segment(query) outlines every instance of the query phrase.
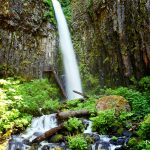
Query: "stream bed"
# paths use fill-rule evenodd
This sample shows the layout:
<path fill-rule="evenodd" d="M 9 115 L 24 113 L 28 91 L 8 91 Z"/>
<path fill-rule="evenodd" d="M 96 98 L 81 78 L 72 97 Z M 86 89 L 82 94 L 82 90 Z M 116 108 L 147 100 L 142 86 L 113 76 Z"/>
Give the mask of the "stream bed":
<path fill-rule="evenodd" d="M 8 143 L 7 150 L 30 150 L 31 148 L 30 142 L 36 138 L 37 137 L 41 135 L 48 130 L 58 126 L 56 115 L 57 114 L 53 114 L 49 115 L 44 115 L 40 117 L 36 118 L 33 119 L 30 127 L 23 133 L 19 135 L 13 135 L 11 138 Z M 85 137 L 87 135 L 93 138 L 94 140 L 94 144 L 91 144 L 89 148 L 87 149 L 92 150 L 121 150 L 122 145 L 126 143 L 130 137 L 131 135 L 127 134 L 129 133 L 124 133 L 124 136 L 122 137 L 118 137 L 118 138 L 115 142 L 112 140 L 112 136 L 102 135 L 97 134 L 92 132 L 92 122 L 88 120 L 84 119 L 83 120 L 84 125 L 85 123 L 86 129 L 85 128 L 84 133 Z M 42 142 L 37 144 L 34 148 L 34 150 L 69 150 L 67 143 L 64 141 L 63 141 L 59 143 L 50 143 L 48 138 L 48 140 L 46 141 L 42 141 Z"/>

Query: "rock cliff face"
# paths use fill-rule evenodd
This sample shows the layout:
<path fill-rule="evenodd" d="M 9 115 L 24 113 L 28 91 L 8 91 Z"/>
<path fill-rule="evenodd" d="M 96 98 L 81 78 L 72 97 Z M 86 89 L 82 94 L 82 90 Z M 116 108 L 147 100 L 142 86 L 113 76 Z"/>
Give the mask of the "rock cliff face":
<path fill-rule="evenodd" d="M 87 72 L 91 73 L 99 79 L 101 85 L 111 85 L 128 84 L 131 78 L 139 79 L 145 75 L 150 75 L 150 0 L 86 0 L 72 0 L 73 22 L 73 26 L 74 34 L 73 36 L 75 49 L 77 49 L 77 52 L 80 56 L 80 61 L 83 66 L 84 63 L 87 68 Z"/>
<path fill-rule="evenodd" d="M 44 5 L 43 0 L 0 0 L 1 5 L 0 6 L 0 74 L 5 76 L 13 74 L 18 75 L 25 76 L 26 78 L 39 77 L 43 77 L 43 67 L 53 63 L 54 57 L 54 51 L 56 47 L 56 36 L 55 31 L 53 27 L 44 17 L 45 11 L 49 9 Z"/>

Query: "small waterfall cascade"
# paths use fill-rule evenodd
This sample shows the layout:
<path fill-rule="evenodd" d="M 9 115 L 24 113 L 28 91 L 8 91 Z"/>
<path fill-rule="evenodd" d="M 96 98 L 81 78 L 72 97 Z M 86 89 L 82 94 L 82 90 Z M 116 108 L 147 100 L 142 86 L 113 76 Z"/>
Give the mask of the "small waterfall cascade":
<path fill-rule="evenodd" d="M 56 114 L 52 114 L 50 115 L 44 115 L 40 117 L 36 118 L 33 119 L 31 125 L 25 132 L 18 136 L 12 136 L 11 141 L 10 139 L 9 143 L 7 147 L 7 150 L 18 150 L 16 149 L 23 150 L 28 150 L 30 148 L 29 143 L 30 142 L 37 137 L 41 135 L 45 132 L 51 129 L 52 128 L 59 126 L 57 125 L 57 121 Z M 42 146 L 44 142 L 42 144 L 40 143 Z M 40 149 L 41 148 L 37 149 L 40 150 Z"/>
<path fill-rule="evenodd" d="M 124 24 L 125 17 L 124 14 L 125 9 L 123 4 L 121 4 L 120 0 L 118 0 L 117 3 L 117 9 L 118 23 L 119 33 L 122 33 L 123 32 Z M 123 2 L 122 1 L 122 3 L 123 3 Z"/>
<path fill-rule="evenodd" d="M 81 98 L 83 97 L 73 92 L 73 90 L 77 91 L 82 92 L 82 89 L 80 76 L 78 67 L 77 62 L 74 51 L 73 46 L 71 39 L 70 34 L 68 27 L 67 22 L 63 13 L 60 3 L 56 0 L 52 0 L 53 5 L 57 22 L 58 26 L 59 35 L 60 45 L 62 51 L 65 74 L 66 90 L 68 99 L 72 100 L 71 99 Z"/>
<path fill-rule="evenodd" d="M 121 148 L 121 145 L 116 145 L 110 144 L 111 138 L 110 138 L 106 135 L 99 135 L 99 137 L 100 141 L 92 145 L 92 150 L 100 150 L 105 149 L 112 150 L 116 150 L 117 148 Z"/>
<path fill-rule="evenodd" d="M 52 128 L 57 127 L 57 123 L 56 114 L 52 114 L 50 115 L 44 115 L 40 117 L 36 118 L 33 119 L 31 125 L 31 127 L 27 129 L 25 133 L 21 135 L 22 138 L 27 139 L 30 141 L 31 141 L 39 135 L 37 134 L 41 134 Z"/>
<path fill-rule="evenodd" d="M 84 124 L 87 124 L 87 127 L 84 131 L 85 134 L 89 134 L 96 137 L 97 138 L 94 138 L 98 140 L 95 142 L 96 143 L 92 145 L 91 150 L 103 150 L 101 149 L 115 150 L 116 148 L 120 148 L 122 146 L 120 145 L 114 145 L 110 143 L 111 139 L 112 138 L 110 138 L 106 135 L 99 135 L 95 133 L 92 132 L 92 121 L 88 120 L 84 120 Z"/>
<path fill-rule="evenodd" d="M 84 133 L 90 133 L 88 134 L 92 133 L 92 121 L 86 120 L 86 121 L 88 125 L 86 129 L 85 128 Z"/>
<path fill-rule="evenodd" d="M 8 144 L 7 146 L 7 150 L 30 150 L 31 148 L 30 142 L 34 141 L 33 140 L 41 135 L 47 131 L 53 128 L 58 126 L 57 121 L 56 114 L 53 114 L 49 115 L 44 115 L 40 117 L 36 118 L 33 119 L 31 125 L 23 134 L 19 135 L 15 135 L 10 139 Z M 110 150 L 115 150 L 121 148 L 123 144 L 127 142 L 129 139 L 131 135 L 130 133 L 130 135 L 126 133 L 122 136 L 124 137 L 118 137 L 117 142 L 116 140 L 114 141 L 112 137 L 113 136 L 104 135 L 100 135 L 94 132 L 92 132 L 92 121 L 85 119 L 82 121 L 86 128 L 84 131 L 84 135 L 86 136 L 90 136 L 93 139 L 94 143 L 95 144 L 91 144 L 89 149 L 92 150 L 103 150 L 101 149 Z M 57 143 L 52 143 L 50 142 L 51 136 L 50 138 L 46 140 L 39 143 L 38 143 L 37 147 L 33 148 L 36 150 L 45 150 L 47 149 L 54 150 L 59 147 L 60 148 L 67 150 L 69 150 L 68 146 L 64 141 Z"/>

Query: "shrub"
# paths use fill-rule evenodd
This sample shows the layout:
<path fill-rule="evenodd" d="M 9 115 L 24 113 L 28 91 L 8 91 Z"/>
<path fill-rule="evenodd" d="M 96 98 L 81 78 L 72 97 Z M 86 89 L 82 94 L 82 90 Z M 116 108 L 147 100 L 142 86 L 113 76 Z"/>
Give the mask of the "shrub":
<path fill-rule="evenodd" d="M 145 140 L 141 141 L 140 140 L 139 144 L 138 144 L 136 149 L 139 150 L 150 150 L 150 141 L 148 140 L 143 141 Z"/>
<path fill-rule="evenodd" d="M 39 108 L 42 108 L 43 113 L 48 113 L 57 110 L 59 106 L 58 97 L 60 97 L 58 88 L 57 88 L 55 84 L 49 84 L 48 80 L 44 79 L 40 80 L 35 80 L 28 82 L 23 82 L 23 81 L 12 78 L 8 78 L 7 80 L 1 79 L 0 80 L 0 133 L 4 133 L 8 130 L 14 129 L 13 130 L 13 132 L 18 132 L 18 130 L 24 130 L 25 128 L 30 122 L 32 118 L 32 115 L 40 115 Z"/>
<path fill-rule="evenodd" d="M 109 134 L 109 131 L 112 126 L 113 128 L 113 123 L 114 123 L 116 118 L 115 117 L 115 111 L 113 110 L 108 110 L 104 111 L 100 111 L 98 114 L 99 115 L 90 119 L 94 122 L 93 123 L 92 127 L 93 131 L 96 131 L 101 134 Z"/>
<path fill-rule="evenodd" d="M 18 87 L 14 87 L 14 89 L 17 91 L 13 94 L 15 94 L 15 97 L 11 97 L 11 99 L 14 99 L 14 104 L 13 102 L 14 107 L 18 108 L 20 112 L 25 112 L 34 115 L 40 115 L 39 107 L 40 108 L 42 108 L 43 113 L 50 113 L 50 112 L 58 110 L 59 105 L 58 98 L 60 97 L 58 88 L 57 88 L 55 84 L 50 84 L 47 79 L 43 79 L 39 80 L 34 80 L 30 82 L 22 84 L 19 84 Z M 20 99 L 15 99 L 18 97 L 20 97 Z"/>
<path fill-rule="evenodd" d="M 72 136 L 68 137 L 68 141 L 69 147 L 71 150 L 87 150 L 88 149 L 88 145 L 86 141 L 82 135 L 75 135 L 77 136 Z"/>
<path fill-rule="evenodd" d="M 131 137 L 127 143 L 126 147 L 131 149 L 132 150 L 137 149 L 137 146 L 138 142 L 136 138 L 134 137 L 132 137 L 132 139 Z"/>
<path fill-rule="evenodd" d="M 32 116 L 26 114 L 22 114 L 18 111 L 20 110 L 14 109 L 10 110 L 9 112 L 9 110 L 5 110 L 5 111 L 0 117 L 1 117 L 0 120 L 0 132 L 4 132 L 3 133 L 10 129 L 13 129 L 15 132 L 19 130 L 21 131 L 25 129 L 25 128 L 30 122 L 32 118 Z"/>
<path fill-rule="evenodd" d="M 82 123 L 82 121 L 77 118 L 73 117 L 75 118 L 70 118 L 67 122 L 66 121 L 64 125 L 67 130 L 72 133 L 77 132 L 83 132 L 84 127 Z"/>
<path fill-rule="evenodd" d="M 143 122 L 141 122 L 138 132 L 137 132 L 140 137 L 140 138 L 145 139 L 150 139 L 150 114 L 146 116 Z"/>
<path fill-rule="evenodd" d="M 144 91 L 149 91 L 150 89 L 150 76 L 147 76 L 143 78 L 139 81 L 139 85 L 141 91 L 141 89 Z"/>
<path fill-rule="evenodd" d="M 83 102 L 81 102 L 81 101 L 77 99 L 78 100 L 71 100 L 67 102 L 67 105 L 68 109 L 75 110 L 84 110 L 82 109 L 87 110 L 92 114 L 95 114 L 96 110 L 96 103 L 97 97 L 95 96 L 91 96 Z"/>

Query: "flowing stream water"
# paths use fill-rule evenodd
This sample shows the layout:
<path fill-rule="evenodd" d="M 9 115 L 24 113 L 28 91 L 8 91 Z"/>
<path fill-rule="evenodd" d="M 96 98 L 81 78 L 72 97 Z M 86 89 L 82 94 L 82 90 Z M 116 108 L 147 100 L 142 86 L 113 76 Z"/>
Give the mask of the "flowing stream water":
<path fill-rule="evenodd" d="M 37 137 L 41 135 L 48 130 L 58 126 L 56 115 L 57 114 L 53 114 L 49 115 L 44 115 L 40 117 L 36 118 L 33 119 L 31 125 L 25 132 L 20 135 L 12 136 L 12 137 L 9 141 L 9 143 L 7 147 L 7 150 L 29 150 L 30 148 L 30 144 L 28 144 Z M 84 131 L 85 136 L 87 134 L 95 139 L 95 143 L 92 145 L 91 146 L 91 150 L 114 150 L 121 147 L 121 145 L 115 145 L 110 143 L 111 139 L 111 138 L 105 135 L 101 135 L 92 132 L 92 122 L 88 120 L 85 119 L 83 122 L 87 127 L 86 128 Z M 40 145 L 36 148 L 33 149 L 38 150 L 54 150 L 59 147 L 58 146 L 65 150 L 70 150 L 64 142 L 60 143 L 51 143 L 48 141 L 44 141 L 40 143 L 37 144 Z"/>
<path fill-rule="evenodd" d="M 67 97 L 71 100 L 72 99 L 81 98 L 83 97 L 73 92 L 73 90 L 77 91 L 82 93 L 82 89 L 80 76 L 78 67 L 76 57 L 74 52 L 73 45 L 71 40 L 70 33 L 68 28 L 67 21 L 66 20 L 60 4 L 57 0 L 52 0 L 53 5 L 57 22 L 59 34 L 60 46 L 62 53 L 63 57 L 63 61 L 65 72 L 65 77 Z"/>

